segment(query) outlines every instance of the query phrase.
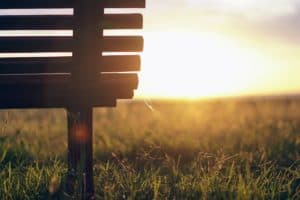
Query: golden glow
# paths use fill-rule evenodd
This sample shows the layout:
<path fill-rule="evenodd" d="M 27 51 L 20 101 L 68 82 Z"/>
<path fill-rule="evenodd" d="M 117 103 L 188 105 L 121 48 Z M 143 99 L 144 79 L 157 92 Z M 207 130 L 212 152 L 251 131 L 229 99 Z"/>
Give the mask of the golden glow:
<path fill-rule="evenodd" d="M 214 33 L 162 32 L 151 32 L 145 34 L 145 50 L 143 56 L 143 68 L 140 77 L 140 87 L 137 96 L 142 97 L 149 96 L 153 97 L 176 98 L 192 98 L 222 96 L 227 96 L 241 94 L 256 86 L 256 80 L 262 79 L 264 75 L 263 70 L 268 64 L 264 56 L 258 54 L 255 49 L 251 50 L 240 46 L 233 40 L 227 39 Z"/>
<path fill-rule="evenodd" d="M 297 0 L 280 0 L 276 1 L 268 0 L 170 0 L 152 0 L 147 2 L 147 8 L 144 13 L 145 48 L 139 89 L 136 95 L 138 97 L 159 98 L 194 98 L 228 96 L 259 95 L 272 95 L 276 94 L 299 93 L 300 89 L 299 75 L 300 71 L 300 50 L 298 29 L 294 24 L 298 20 L 299 8 Z"/>

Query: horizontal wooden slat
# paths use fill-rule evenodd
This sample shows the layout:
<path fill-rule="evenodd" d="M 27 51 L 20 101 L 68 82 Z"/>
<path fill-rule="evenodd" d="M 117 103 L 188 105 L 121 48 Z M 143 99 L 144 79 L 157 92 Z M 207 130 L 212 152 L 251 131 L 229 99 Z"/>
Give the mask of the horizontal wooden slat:
<path fill-rule="evenodd" d="M 59 57 L 55 58 L 51 57 L 39 58 L 32 58 L 0 58 L 0 74 L 13 74 L 44 73 L 71 73 L 73 64 L 72 61 L 72 57 Z M 99 57 L 99 62 L 94 64 L 99 67 L 101 72 L 119 72 L 140 71 L 140 56 L 136 55 L 134 56 L 109 56 Z"/>
<path fill-rule="evenodd" d="M 8 53 L 29 52 L 71 52 L 73 48 L 73 39 L 69 37 L 0 37 L 0 52 L 3 53 Z"/>
<path fill-rule="evenodd" d="M 140 14 L 107 14 L 104 16 L 104 20 L 102 26 L 103 29 L 138 29 L 143 28 L 143 16 Z"/>
<path fill-rule="evenodd" d="M 70 75 L 54 75 L 50 74 L 46 75 L 39 75 L 21 74 L 17 74 L 5 75 L 1 74 L 0 77 L 0 86 L 7 85 L 37 85 L 41 84 L 40 85 L 64 84 L 68 83 L 70 80 Z"/>
<path fill-rule="evenodd" d="M 106 8 L 145 8 L 146 6 L 146 1 L 144 0 L 104 0 L 105 3 L 104 4 Z"/>
<path fill-rule="evenodd" d="M 73 49 L 73 39 L 69 37 L 0 37 L 0 53 L 8 53 L 29 52 L 71 52 Z M 102 50 L 105 52 L 138 52 L 143 50 L 143 37 L 133 36 L 108 36 L 103 38 Z"/>
<path fill-rule="evenodd" d="M 73 29 L 74 20 L 73 16 L 0 16 L 0 30 L 53 30 L 51 29 L 60 30 L 68 30 Z M 99 22 L 99 27 L 106 29 L 138 29 L 143 27 L 143 19 L 142 15 L 138 14 L 107 14 L 104 16 L 103 23 Z"/>
<path fill-rule="evenodd" d="M 49 30 L 53 29 L 62 30 L 72 29 L 73 20 L 73 16 L 0 16 L 0 30 Z"/>
<path fill-rule="evenodd" d="M 130 73 L 126 74 L 114 73 L 116 74 L 101 74 L 100 83 L 102 85 L 106 85 L 106 84 L 110 86 L 112 85 L 116 86 L 121 85 L 127 85 L 131 87 L 133 89 L 137 89 L 138 85 L 138 75 L 133 73 L 129 74 Z"/>
<path fill-rule="evenodd" d="M 0 86 L 16 85 L 20 85 L 25 87 L 27 85 L 53 85 L 62 84 L 66 86 L 72 83 L 71 75 L 50 74 L 46 75 L 32 75 L 28 74 L 20 75 L 6 75 L 0 74 Z M 138 78 L 137 74 L 126 74 L 111 73 L 107 74 L 103 74 L 99 75 L 99 80 L 95 82 L 85 83 L 80 83 L 80 87 L 82 86 L 83 88 L 95 86 L 102 86 L 109 90 L 109 87 L 126 85 L 128 87 L 132 89 L 136 89 L 138 85 Z"/>
<path fill-rule="evenodd" d="M 137 36 L 108 36 L 104 38 L 102 47 L 104 52 L 138 52 L 143 51 L 143 37 Z"/>
<path fill-rule="evenodd" d="M 27 98 L 31 98 L 33 94 L 33 96 L 38 95 L 51 98 L 54 97 L 69 97 L 73 96 L 75 99 L 69 99 L 70 102 L 75 101 L 82 99 L 86 101 L 96 98 L 100 96 L 104 98 L 111 97 L 122 99 L 132 98 L 133 90 L 130 86 L 126 85 L 113 85 L 109 87 L 105 85 L 94 84 L 94 85 L 83 88 L 78 88 L 71 85 L 56 84 L 54 85 L 10 85 L 4 86 L 0 85 L 0 98 L 6 98 L 6 96 L 10 96 L 22 98 L 26 99 Z"/>
<path fill-rule="evenodd" d="M 44 8 L 72 8 L 74 4 L 74 0 L 31 0 L 1 0 L 0 3 L 0 9 L 17 9 Z"/>
<path fill-rule="evenodd" d="M 132 55 L 134 56 L 106 56 L 102 57 L 101 67 L 101 71 L 104 72 L 123 72 L 134 71 L 138 71 L 140 70 L 141 62 L 140 56 L 136 55 Z"/>
<path fill-rule="evenodd" d="M 0 3 L 0 9 L 8 9 L 39 8 L 70 8 L 74 7 L 74 4 L 75 0 L 53 0 L 49 1 L 43 0 L 1 0 Z M 107 8 L 145 8 L 145 0 L 104 0 L 103 5 Z M 99 0 L 99 5 L 101 4 L 101 0 Z"/>
<path fill-rule="evenodd" d="M 82 91 L 75 91 L 71 92 L 67 90 L 56 90 L 59 88 L 64 88 L 61 86 L 57 86 L 57 88 L 27 87 L 26 88 L 18 86 L 11 87 L 6 88 L 0 87 L 0 109 L 3 108 L 7 109 L 8 108 L 63 108 L 73 106 L 73 107 L 88 106 L 96 107 L 107 106 L 115 106 L 118 99 L 131 99 L 134 94 L 133 90 L 120 87 L 118 88 L 114 88 L 110 91 L 100 87 L 96 88 L 98 90 L 93 89 L 89 89 Z"/>
<path fill-rule="evenodd" d="M 70 102 L 80 100 L 81 98 L 88 102 L 91 99 L 96 98 L 100 96 L 104 98 L 111 97 L 123 99 L 132 98 L 133 96 L 133 89 L 126 85 L 112 86 L 108 88 L 102 85 L 94 85 L 91 87 L 87 87 L 79 89 L 74 87 L 71 87 L 60 84 L 54 85 L 10 85 L 5 87 L 0 85 L 0 98 L 6 98 L 6 96 L 12 96 L 26 99 L 36 95 L 52 98 L 53 97 L 69 97 L 74 96 L 74 99 L 69 99 Z"/>
<path fill-rule="evenodd" d="M 25 97 L 17 97 L 13 95 L 12 95 L 0 99 L 0 109 L 30 109 L 51 108 L 60 108 L 75 107 L 79 107 L 83 105 L 95 107 L 115 107 L 116 105 L 117 98 L 113 97 L 105 97 L 107 98 L 100 97 L 92 99 L 92 102 L 82 102 L 80 103 L 70 102 L 69 98 L 65 97 L 50 97 L 48 96 L 47 98 L 43 96 L 34 95 L 33 94 L 31 98 Z"/>
<path fill-rule="evenodd" d="M 72 64 L 72 58 L 70 57 L 63 57 L 53 58 L 50 57 L 46 58 L 10 58 L 2 59 L 0 57 L 0 74 L 14 74 L 35 73 L 69 73 L 71 72 Z"/>

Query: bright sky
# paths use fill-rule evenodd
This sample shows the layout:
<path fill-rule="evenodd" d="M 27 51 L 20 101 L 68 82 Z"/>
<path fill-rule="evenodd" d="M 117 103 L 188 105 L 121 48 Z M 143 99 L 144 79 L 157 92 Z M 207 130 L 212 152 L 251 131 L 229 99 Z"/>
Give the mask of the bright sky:
<path fill-rule="evenodd" d="M 163 0 L 148 0 L 147 7 L 145 11 L 145 51 L 143 55 L 143 66 L 140 89 L 136 94 L 140 97 L 167 97 L 192 98 L 222 96 L 261 95 L 295 93 L 300 92 L 300 41 L 299 37 L 300 31 L 300 2 L 296 0 Z"/>

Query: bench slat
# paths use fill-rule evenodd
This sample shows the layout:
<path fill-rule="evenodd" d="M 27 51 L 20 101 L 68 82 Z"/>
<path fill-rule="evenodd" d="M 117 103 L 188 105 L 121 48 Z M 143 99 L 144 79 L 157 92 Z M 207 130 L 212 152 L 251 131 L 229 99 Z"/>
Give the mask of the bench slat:
<path fill-rule="evenodd" d="M 72 62 L 72 58 L 70 57 L 63 57 L 53 58 L 50 57 L 46 58 L 11 58 L 1 59 L 0 57 L 0 74 L 13 74 L 34 73 L 69 73 L 71 72 Z"/>
<path fill-rule="evenodd" d="M 71 16 L 0 16 L 0 30 L 49 30 L 53 29 L 58 30 L 65 30 L 72 29 L 73 25 L 73 17 Z"/>
<path fill-rule="evenodd" d="M 62 108 L 73 107 L 77 107 L 77 105 L 76 104 L 66 103 L 70 100 L 66 97 L 43 97 L 35 95 L 32 95 L 32 98 L 20 97 L 16 97 L 12 95 L 11 96 L 4 98 L 0 99 L 0 109 L 30 109 L 51 108 Z M 116 105 L 116 97 L 112 97 L 104 96 L 100 98 L 95 98 L 94 97 L 93 102 L 86 103 L 87 106 L 98 107 L 115 107 Z"/>
<path fill-rule="evenodd" d="M 72 8 L 74 4 L 74 0 L 51 0 L 45 1 L 47 0 L 1 0 L 0 3 L 0 9 L 21 9 L 40 8 Z"/>
<path fill-rule="evenodd" d="M 105 0 L 104 7 L 107 8 L 144 8 L 146 7 L 146 3 L 145 0 Z"/>
<path fill-rule="evenodd" d="M 70 37 L 0 37 L 0 53 L 8 53 L 31 52 L 71 52 L 73 49 L 73 42 L 72 44 L 73 39 Z M 103 38 L 102 49 L 105 52 L 138 52 L 143 50 L 143 37 L 135 36 L 108 36 Z"/>
<path fill-rule="evenodd" d="M 105 88 L 102 87 L 86 89 L 85 91 L 80 91 L 80 96 L 78 92 L 70 92 L 66 90 L 57 90 L 58 86 L 55 88 L 47 87 L 49 88 L 41 87 L 26 87 L 20 86 L 13 86 L 4 88 L 0 87 L 0 93 L 6 95 L 0 96 L 0 109 L 17 108 L 65 108 L 70 106 L 79 107 L 85 105 L 95 107 L 111 106 L 112 107 L 116 106 L 116 99 L 131 99 L 134 94 L 133 90 L 123 87 L 119 87 L 109 88 L 112 90 L 108 92 Z"/>
<path fill-rule="evenodd" d="M 11 85 L 18 85 L 22 86 L 31 85 L 35 85 L 48 86 L 61 84 L 66 86 L 67 88 L 69 84 L 72 84 L 72 79 L 70 74 L 53 74 L 37 75 L 24 74 L 20 75 L 0 75 L 0 87 L 5 87 Z M 133 73 L 120 74 L 116 73 L 110 73 L 108 74 L 99 74 L 99 80 L 95 82 L 87 83 L 81 83 L 80 87 L 84 87 L 84 89 L 87 85 L 94 86 L 102 86 L 109 90 L 109 87 L 126 85 L 132 89 L 137 89 L 138 83 L 138 78 L 137 74 Z"/>
<path fill-rule="evenodd" d="M 71 73 L 72 65 L 72 57 L 58 57 L 54 58 L 48 57 L 43 58 L 0 58 L 0 74 L 10 74 L 47 73 Z M 140 56 L 136 55 L 131 56 L 106 56 L 102 57 L 102 62 L 99 55 L 99 67 L 101 68 L 100 72 L 122 72 L 139 71 L 141 63 Z"/>
<path fill-rule="evenodd" d="M 34 84 L 38 85 L 39 84 L 43 85 L 60 84 L 64 84 L 70 81 L 70 75 L 60 74 L 37 75 L 25 74 L 12 74 L 8 75 L 2 74 L 0 76 L 0 86 L 15 85 L 19 85 Z"/>
<path fill-rule="evenodd" d="M 20 9 L 41 8 L 73 8 L 74 6 L 74 0 L 53 0 L 49 1 L 43 0 L 1 0 L 0 3 L 0 9 Z M 105 8 L 145 8 L 145 0 L 105 0 L 103 3 Z M 101 0 L 99 0 L 99 5 L 101 4 Z"/>
<path fill-rule="evenodd" d="M 40 91 L 44 90 L 45 93 L 50 93 L 63 96 L 63 95 L 67 95 L 73 92 L 76 93 L 92 90 L 96 93 L 99 91 L 103 91 L 104 90 L 108 93 L 114 93 L 113 89 L 114 90 L 119 91 L 123 90 L 124 91 L 131 91 L 135 89 L 132 83 L 128 83 L 124 80 L 123 82 L 115 83 L 117 82 L 103 84 L 101 81 L 97 82 L 92 82 L 86 85 L 79 87 L 77 86 L 79 85 L 72 85 L 71 82 L 65 83 L 62 82 L 53 84 L 28 84 L 26 85 L 22 84 L 18 84 L 0 85 L 0 91 L 10 93 L 15 92 L 17 97 L 18 96 L 17 92 L 18 93 L 23 96 L 26 94 L 31 96 L 31 93 L 28 93 L 23 90 L 36 90 L 36 91 L 40 90 Z M 12 90 L 15 89 L 15 91 Z"/>
<path fill-rule="evenodd" d="M 108 37 L 104 37 L 102 48 L 103 51 L 106 52 L 139 52 L 143 51 L 143 46 L 144 40 L 143 42 L 143 37 L 139 36 L 106 36 Z"/>
<path fill-rule="evenodd" d="M 68 30 L 73 29 L 73 23 L 74 19 L 73 16 L 0 16 L 0 30 L 59 30 Z M 143 28 L 143 18 L 141 14 L 105 14 L 102 24 L 99 21 L 99 26 L 104 29 L 138 29 Z"/>
<path fill-rule="evenodd" d="M 73 48 L 73 42 L 72 44 L 73 39 L 70 37 L 0 37 L 0 52 L 3 53 L 8 53 L 29 52 L 71 52 Z"/>
<path fill-rule="evenodd" d="M 0 86 L 0 99 L 5 98 L 5 96 L 13 95 L 17 97 L 21 97 L 25 99 L 31 97 L 30 96 L 35 94 L 37 95 L 50 96 L 55 97 L 53 96 L 61 97 L 73 95 L 77 94 L 76 98 L 80 98 L 78 94 L 83 95 L 89 95 L 84 97 L 88 99 L 95 96 L 102 95 L 113 96 L 119 98 L 124 98 L 131 97 L 132 91 L 134 90 L 131 85 L 124 84 L 122 85 L 111 85 L 107 87 L 109 85 L 100 85 L 95 84 L 91 86 L 87 86 L 80 89 L 71 85 L 56 84 L 54 85 L 16 85 Z"/>
<path fill-rule="evenodd" d="M 101 85 L 105 85 L 105 84 L 117 86 L 122 85 L 128 85 L 132 88 L 130 89 L 137 89 L 139 80 L 138 79 L 138 75 L 135 73 L 128 73 L 124 74 L 116 73 L 112 73 L 110 74 L 101 74 L 100 83 Z"/>
<path fill-rule="evenodd" d="M 102 26 L 103 29 L 139 29 L 143 28 L 143 16 L 140 14 L 107 14 L 105 15 L 104 16 L 104 20 Z"/>
<path fill-rule="evenodd" d="M 124 72 L 135 71 L 139 71 L 141 66 L 141 59 L 139 55 L 134 55 L 130 56 L 103 56 L 102 58 L 101 67 L 101 71 L 104 72 Z"/>

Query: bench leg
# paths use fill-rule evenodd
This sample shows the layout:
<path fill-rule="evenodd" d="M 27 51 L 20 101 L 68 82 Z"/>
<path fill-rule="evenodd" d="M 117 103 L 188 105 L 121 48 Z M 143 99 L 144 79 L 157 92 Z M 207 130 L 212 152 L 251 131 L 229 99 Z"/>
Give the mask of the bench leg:
<path fill-rule="evenodd" d="M 93 145 L 92 133 L 93 129 L 92 125 L 93 115 L 92 108 L 87 108 L 79 109 L 69 108 L 68 111 L 68 172 L 65 189 L 65 195 L 77 199 L 94 199 L 93 169 L 93 150 L 92 143 Z"/>

